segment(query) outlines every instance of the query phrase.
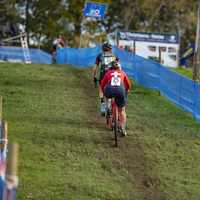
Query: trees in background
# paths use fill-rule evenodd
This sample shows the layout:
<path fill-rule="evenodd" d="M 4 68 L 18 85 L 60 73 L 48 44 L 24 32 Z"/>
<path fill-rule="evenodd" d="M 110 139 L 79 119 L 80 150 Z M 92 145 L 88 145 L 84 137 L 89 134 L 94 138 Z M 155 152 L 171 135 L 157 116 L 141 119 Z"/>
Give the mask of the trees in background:
<path fill-rule="evenodd" d="M 11 27 L 11 23 L 12 23 L 16 24 L 19 20 L 20 22 L 20 15 L 15 6 L 15 0 L 2 0 L 4 1 L 0 1 L 0 26 L 7 26 L 7 25 Z M 2 37 L 4 36 L 0 35 L 0 40 L 4 38 Z M 13 36 L 10 34 L 8 34 L 9 37 Z"/>
<path fill-rule="evenodd" d="M 104 19 L 92 18 L 87 17 L 85 21 L 82 37 L 82 47 L 88 47 L 88 40 L 90 37 L 90 45 L 95 45 L 99 43 L 99 38 L 101 35 L 103 41 L 107 40 L 112 41 L 115 37 L 116 29 L 152 32 L 171 33 L 179 34 L 181 38 L 181 52 L 191 43 L 195 42 L 198 4 L 198 0 L 189 1 L 185 0 L 116 0 L 96 0 L 93 2 L 106 3 L 108 6 Z M 59 34 L 61 34 L 65 42 L 67 41 L 69 46 L 73 48 L 78 48 L 79 44 L 79 39 L 81 32 L 81 28 L 83 20 L 83 13 L 85 5 L 85 0 L 7 0 L 3 10 L 6 14 L 5 23 L 14 21 L 18 26 L 18 33 L 28 32 L 29 46 L 37 47 L 39 43 L 42 50 L 51 53 L 53 39 Z"/>

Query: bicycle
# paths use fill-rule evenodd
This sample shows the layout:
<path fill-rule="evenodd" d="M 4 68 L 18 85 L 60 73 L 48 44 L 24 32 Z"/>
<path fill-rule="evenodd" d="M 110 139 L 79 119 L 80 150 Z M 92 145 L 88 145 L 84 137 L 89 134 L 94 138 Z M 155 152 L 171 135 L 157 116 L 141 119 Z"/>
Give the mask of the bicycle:
<path fill-rule="evenodd" d="M 121 129 L 122 131 L 121 124 L 121 119 L 119 113 L 118 107 L 116 103 L 115 98 L 119 96 L 118 95 L 114 95 L 111 97 L 111 101 L 112 109 L 110 114 L 106 113 L 107 123 L 108 126 L 110 120 L 110 125 L 112 132 L 114 127 L 114 133 L 115 145 L 117 148 L 118 144 L 118 137 L 122 138 L 122 134 Z M 97 88 L 97 82 L 99 81 L 98 77 L 95 82 L 95 88 Z M 127 98 L 127 90 L 126 92 L 126 100 Z"/>
<path fill-rule="evenodd" d="M 110 120 L 110 125 L 112 132 L 114 127 L 114 133 L 115 145 L 117 148 L 118 144 L 118 138 L 121 138 L 122 137 L 122 133 L 121 120 L 119 113 L 118 106 L 117 106 L 115 98 L 119 96 L 118 95 L 114 95 L 113 94 L 111 103 L 112 107 L 111 114 L 106 114 L 107 122 L 108 125 L 108 120 Z M 126 90 L 126 100 L 127 98 L 127 94 L 128 94 Z"/>
<path fill-rule="evenodd" d="M 114 134 L 115 144 L 116 148 L 118 145 L 118 137 L 121 137 L 122 135 L 120 131 L 121 129 L 121 119 L 119 113 L 118 106 L 117 106 L 115 98 L 117 97 L 117 95 L 116 95 L 111 98 L 114 98 L 113 102 L 112 100 L 112 109 L 110 118 L 110 122 L 111 130 L 115 129 L 114 130 Z M 107 117 L 109 117 L 108 115 Z M 108 121 L 108 118 L 107 119 Z"/>

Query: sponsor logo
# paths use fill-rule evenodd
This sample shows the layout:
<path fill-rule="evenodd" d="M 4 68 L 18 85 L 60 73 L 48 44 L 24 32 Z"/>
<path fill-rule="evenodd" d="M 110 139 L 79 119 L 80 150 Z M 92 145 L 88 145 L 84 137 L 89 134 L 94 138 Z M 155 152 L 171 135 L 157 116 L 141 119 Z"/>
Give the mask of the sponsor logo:
<path fill-rule="evenodd" d="M 126 38 L 126 33 L 120 32 L 119 31 L 120 35 L 121 40 L 122 39 Z"/>
<path fill-rule="evenodd" d="M 120 33 L 120 37 L 121 39 L 130 38 L 149 38 L 149 35 L 147 34 L 136 33 L 128 32 L 118 32 Z"/>
<path fill-rule="evenodd" d="M 172 34 L 169 40 L 171 42 L 176 42 L 175 36 L 173 35 Z"/>
<path fill-rule="evenodd" d="M 92 4 L 92 5 L 89 12 L 90 15 L 98 15 L 99 16 L 101 9 L 101 7 L 103 6 L 99 5 Z"/>

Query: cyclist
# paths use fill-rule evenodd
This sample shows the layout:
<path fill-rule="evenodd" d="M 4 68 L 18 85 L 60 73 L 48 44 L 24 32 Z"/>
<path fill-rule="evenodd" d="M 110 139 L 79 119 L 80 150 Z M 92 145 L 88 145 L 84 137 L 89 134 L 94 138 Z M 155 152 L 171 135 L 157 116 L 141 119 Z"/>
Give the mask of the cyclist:
<path fill-rule="evenodd" d="M 120 63 L 118 57 L 115 53 L 112 53 L 112 45 L 109 43 L 105 43 L 102 46 L 102 50 L 104 51 L 100 53 L 96 58 L 96 59 L 93 70 L 93 81 L 96 82 L 97 80 L 97 69 L 100 62 L 101 62 L 100 76 L 99 81 L 100 86 L 103 79 L 103 78 L 107 71 L 109 70 L 108 65 L 110 62 L 115 60 L 116 61 L 119 63 L 120 69 L 121 69 Z M 105 104 L 103 96 L 103 93 L 100 88 L 99 92 L 99 96 L 101 100 L 101 115 L 104 116 L 105 116 Z"/>
<path fill-rule="evenodd" d="M 118 107 L 119 113 L 121 120 L 122 136 L 125 137 L 126 135 L 125 127 L 126 119 L 126 115 L 125 111 L 126 105 L 126 96 L 125 91 L 129 91 L 129 90 L 131 86 L 128 78 L 124 71 L 120 70 L 120 67 L 117 61 L 113 61 L 108 65 L 109 69 L 109 70 L 105 75 L 103 79 L 101 85 L 101 89 L 103 93 L 104 91 L 104 100 L 106 104 L 107 110 L 107 115 L 111 114 L 110 113 L 110 103 L 109 99 L 111 99 L 113 95 L 117 95 L 116 99 L 116 103 Z M 125 88 L 124 86 L 124 82 L 126 86 Z"/>
<path fill-rule="evenodd" d="M 62 36 L 60 35 L 58 35 L 57 38 L 54 39 L 53 44 L 53 61 L 56 62 L 56 51 L 58 48 L 62 48 L 61 44 L 62 44 L 64 48 L 66 46 L 63 40 L 62 41 Z"/>

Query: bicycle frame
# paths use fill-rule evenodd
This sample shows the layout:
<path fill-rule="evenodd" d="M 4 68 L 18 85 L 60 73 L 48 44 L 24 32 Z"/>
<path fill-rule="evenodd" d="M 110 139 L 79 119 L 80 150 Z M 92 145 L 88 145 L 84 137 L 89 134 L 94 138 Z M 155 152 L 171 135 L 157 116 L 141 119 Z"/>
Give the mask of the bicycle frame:
<path fill-rule="evenodd" d="M 119 113 L 118 107 L 115 101 L 115 99 L 112 103 L 112 113 L 110 123 L 111 129 L 112 127 L 112 120 L 114 116 L 115 118 L 114 113 L 114 109 L 116 106 L 117 115 L 119 120 L 120 126 L 121 128 L 121 119 Z"/>
<path fill-rule="evenodd" d="M 111 129 L 112 131 L 113 129 L 114 128 L 114 132 L 115 144 L 116 148 L 118 145 L 118 137 L 121 137 L 120 130 L 118 129 L 121 129 L 121 119 L 119 113 L 118 107 L 115 101 L 115 97 L 114 100 L 112 103 L 112 114 L 110 119 L 110 123 Z M 114 126 L 113 128 L 113 126 L 112 122 L 114 122 Z"/>

